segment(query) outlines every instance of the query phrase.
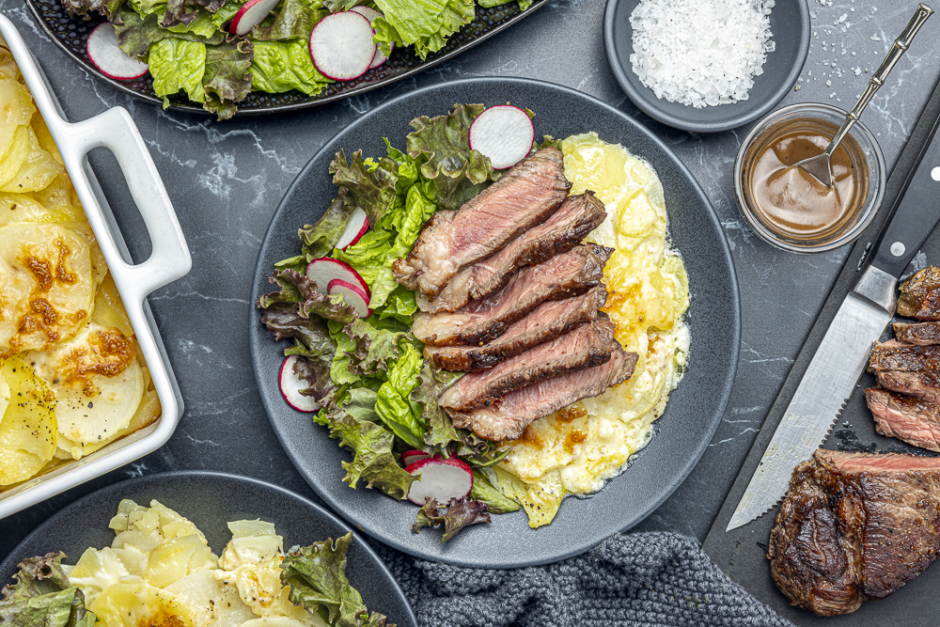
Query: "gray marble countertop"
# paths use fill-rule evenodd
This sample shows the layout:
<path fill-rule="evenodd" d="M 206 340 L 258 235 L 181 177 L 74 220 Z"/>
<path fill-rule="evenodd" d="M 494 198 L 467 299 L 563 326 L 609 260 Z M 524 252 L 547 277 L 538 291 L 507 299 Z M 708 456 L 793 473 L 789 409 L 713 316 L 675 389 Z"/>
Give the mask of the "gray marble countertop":
<path fill-rule="evenodd" d="M 0 522 L 0 556 L 5 555 L 34 527 L 63 505 L 101 486 L 131 477 L 168 470 L 191 469 L 226 471 L 263 479 L 318 500 L 282 451 L 257 396 L 248 350 L 249 283 L 263 234 L 282 195 L 306 162 L 336 131 L 386 101 L 420 86 L 472 76 L 523 76 L 570 86 L 616 106 L 663 138 L 696 177 L 713 203 L 730 242 L 742 294 L 743 336 L 737 377 L 727 413 L 705 455 L 682 487 L 636 529 L 673 531 L 703 539 L 756 435 L 849 250 L 802 257 L 770 248 L 750 232 L 734 206 L 731 175 L 733 160 L 746 128 L 713 135 L 695 135 L 665 127 L 639 112 L 618 88 L 605 58 L 602 35 L 604 0 L 557 0 L 514 27 L 457 58 L 414 78 L 334 105 L 289 115 L 241 118 L 220 124 L 208 117 L 168 112 L 131 98 L 85 72 L 44 36 L 20 0 L 0 0 L 0 11 L 14 21 L 44 69 L 70 120 L 78 122 L 114 106 L 127 107 L 137 124 L 164 179 L 190 247 L 195 265 L 187 277 L 155 292 L 149 299 L 187 405 L 181 424 L 167 445 L 141 460 Z M 913 12 L 916 2 L 808 0 L 813 22 L 812 47 L 799 83 L 782 104 L 814 100 L 849 108 Z M 926 26 L 862 118 L 878 139 L 891 167 L 940 74 L 940 18 L 933 18 Z M 141 223 L 113 157 L 99 148 L 90 159 L 121 225 L 129 232 L 142 232 Z M 147 258 L 150 245 L 145 238 L 127 238 L 135 262 Z"/>

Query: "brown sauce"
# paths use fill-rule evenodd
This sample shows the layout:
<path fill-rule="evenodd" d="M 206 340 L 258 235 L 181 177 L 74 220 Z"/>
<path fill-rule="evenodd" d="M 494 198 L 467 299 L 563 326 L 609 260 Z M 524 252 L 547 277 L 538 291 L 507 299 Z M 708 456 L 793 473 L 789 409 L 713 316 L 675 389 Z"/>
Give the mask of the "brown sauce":
<path fill-rule="evenodd" d="M 868 192 L 868 175 L 863 154 L 854 139 L 847 136 L 832 155 L 833 188 L 828 188 L 805 170 L 793 166 L 802 160 L 822 154 L 837 130 L 837 125 L 818 119 L 804 118 L 786 122 L 768 130 L 751 145 L 745 155 L 744 175 L 745 195 L 752 210 L 767 228 L 789 239 L 810 240 L 829 235 L 848 224 L 864 203 Z"/>

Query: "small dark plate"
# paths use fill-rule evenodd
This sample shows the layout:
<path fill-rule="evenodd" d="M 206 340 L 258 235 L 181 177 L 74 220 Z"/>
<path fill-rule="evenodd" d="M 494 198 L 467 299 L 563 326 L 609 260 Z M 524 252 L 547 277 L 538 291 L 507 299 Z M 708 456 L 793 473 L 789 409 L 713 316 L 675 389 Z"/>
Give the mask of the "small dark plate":
<path fill-rule="evenodd" d="M 295 111 L 331 103 L 396 82 L 451 59 L 511 26 L 545 5 L 550 0 L 534 0 L 532 6 L 525 11 L 520 11 L 516 0 L 503 5 L 487 9 L 477 6 L 475 19 L 449 38 L 446 46 L 423 61 L 410 48 L 394 51 L 387 63 L 351 81 L 337 82 L 325 86 L 321 95 L 309 96 L 297 91 L 275 94 L 252 92 L 238 105 L 238 116 Z M 139 79 L 128 81 L 115 80 L 104 75 L 90 61 L 86 52 L 87 35 L 103 20 L 97 19 L 89 21 L 69 15 L 61 0 L 25 0 L 28 6 L 45 32 L 66 53 L 95 76 L 128 94 L 163 107 L 163 99 L 157 97 L 152 88 L 152 80 L 149 74 Z M 206 114 L 211 114 L 182 96 L 170 97 L 171 109 Z"/>
<path fill-rule="evenodd" d="M 365 157 L 386 154 L 382 137 L 403 148 L 410 121 L 418 116 L 443 114 L 455 103 L 513 104 L 534 110 L 537 137 L 547 133 L 559 137 L 595 130 L 604 141 L 620 143 L 652 164 L 662 180 L 670 221 L 670 237 L 686 261 L 692 297 L 689 319 L 692 340 L 689 368 L 656 427 L 657 434 L 625 472 L 592 497 L 566 499 L 552 525 L 532 530 L 523 512 L 493 517 L 493 524 L 472 526 L 442 545 L 439 531 L 411 532 L 417 508 L 360 485 L 355 491 L 344 484 L 341 463 L 351 458 L 310 415 L 289 408 L 278 391 L 278 373 L 286 344 L 275 341 L 254 309 L 249 314 L 251 355 L 259 392 L 277 436 L 300 473 L 338 513 L 376 539 L 412 555 L 461 566 L 511 568 L 548 563 L 586 551 L 614 533 L 636 525 L 668 497 L 686 477 L 705 450 L 722 417 L 736 371 L 740 340 L 739 294 L 733 266 L 725 236 L 710 203 L 688 170 L 658 138 L 623 112 L 572 89 L 526 79 L 486 78 L 456 81 L 417 90 L 383 105 L 341 131 L 312 158 L 280 202 L 262 244 L 252 286 L 252 302 L 273 288 L 268 281 L 276 261 L 299 253 L 298 227 L 317 221 L 336 193 L 327 168 L 337 150 L 349 154 L 361 148 Z"/>
<path fill-rule="evenodd" d="M 633 53 L 632 30 L 629 17 L 641 0 L 607 0 L 604 22 L 604 42 L 609 65 L 618 83 L 635 105 L 651 117 L 669 126 L 689 131 L 707 133 L 724 131 L 744 125 L 766 114 L 780 102 L 794 85 L 801 72 L 809 51 L 811 24 L 809 12 L 805 0 L 777 0 L 770 16 L 772 37 L 777 49 L 768 55 L 761 75 L 756 77 L 748 99 L 737 103 L 707 107 L 699 109 L 657 98 L 653 91 L 641 83 L 632 68 L 629 56 Z"/>
<path fill-rule="evenodd" d="M 258 480 L 224 473 L 183 471 L 150 475 L 110 485 L 80 499 L 56 513 L 24 539 L 0 565 L 0 584 L 9 583 L 18 563 L 26 558 L 54 551 L 65 551 L 69 563 L 75 563 L 87 547 L 110 547 L 115 533 L 107 527 L 121 499 L 130 499 L 145 506 L 154 498 L 193 521 L 204 533 L 214 553 L 219 555 L 231 538 L 227 523 L 234 520 L 259 519 L 275 523 L 277 532 L 284 538 L 284 546 L 305 545 L 347 534 L 352 529 L 316 504 L 292 492 Z M 408 602 L 390 572 L 368 545 L 356 533 L 349 549 L 346 573 L 351 583 L 361 594 L 368 608 L 383 613 L 400 627 L 416 627 L 416 620 Z"/>

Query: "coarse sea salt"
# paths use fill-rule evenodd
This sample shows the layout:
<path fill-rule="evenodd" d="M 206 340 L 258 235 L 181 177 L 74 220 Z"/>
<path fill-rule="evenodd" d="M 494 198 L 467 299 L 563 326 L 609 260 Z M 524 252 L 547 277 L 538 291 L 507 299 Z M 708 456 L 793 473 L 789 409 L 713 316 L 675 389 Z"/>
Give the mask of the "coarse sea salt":
<path fill-rule="evenodd" d="M 769 17 L 775 2 L 770 0 L 642 0 L 631 13 L 634 52 L 630 57 L 633 70 L 644 85 L 651 89 L 658 98 L 698 108 L 732 103 L 747 99 L 755 76 L 762 74 L 766 55 L 774 50 Z"/>

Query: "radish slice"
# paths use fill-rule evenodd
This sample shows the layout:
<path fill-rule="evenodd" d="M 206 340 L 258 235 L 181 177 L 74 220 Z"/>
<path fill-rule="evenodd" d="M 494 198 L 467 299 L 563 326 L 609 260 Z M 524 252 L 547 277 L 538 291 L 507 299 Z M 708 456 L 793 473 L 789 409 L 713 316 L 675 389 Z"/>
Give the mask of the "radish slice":
<path fill-rule="evenodd" d="M 348 220 L 344 230 L 336 244 L 336 247 L 344 250 L 349 246 L 356 244 L 366 232 L 369 227 L 369 221 L 366 212 L 360 208 L 356 208 L 353 212 Z"/>
<path fill-rule="evenodd" d="M 385 15 L 373 8 L 365 6 L 356 6 L 349 10 L 363 15 L 371 23 L 376 19 Z M 375 53 L 369 69 L 372 69 L 381 65 L 387 61 L 388 57 L 382 52 L 381 48 L 377 44 Z M 394 42 L 390 42 L 390 50 L 394 50 Z"/>
<path fill-rule="evenodd" d="M 319 22 L 311 33 L 309 47 L 314 64 L 321 73 L 331 79 L 342 81 L 352 80 L 367 72 L 375 55 L 376 46 L 373 42 L 373 31 L 368 19 L 358 12 L 347 11 L 328 15 Z"/>
<path fill-rule="evenodd" d="M 365 6 L 356 6 L 352 8 L 351 7 L 350 11 L 358 13 L 366 18 L 370 23 L 379 17 L 384 17 L 384 14 L 377 10 L 371 7 Z"/>
<path fill-rule="evenodd" d="M 239 36 L 245 36 L 256 26 L 264 20 L 278 4 L 279 0 L 248 0 L 235 15 L 232 20 L 229 27 L 229 32 Z"/>
<path fill-rule="evenodd" d="M 431 457 L 431 455 L 424 451 L 420 450 L 409 450 L 402 454 L 401 458 L 403 466 L 407 466 Z"/>
<path fill-rule="evenodd" d="M 327 291 L 328 295 L 341 294 L 346 303 L 354 308 L 360 318 L 365 318 L 371 315 L 372 311 L 368 306 L 369 298 L 366 292 L 351 283 L 341 279 L 335 279 L 329 282 Z"/>
<path fill-rule="evenodd" d="M 336 279 L 341 279 L 359 288 L 366 296 L 367 302 L 370 297 L 370 292 L 367 284 L 358 273 L 349 265 L 341 261 L 327 257 L 323 257 L 314 260 L 309 263 L 306 270 L 306 276 L 311 280 L 317 283 L 319 293 L 328 293 L 329 283 Z"/>
<path fill-rule="evenodd" d="M 303 379 L 294 372 L 294 366 L 300 357 L 292 355 L 283 360 L 279 375 L 279 387 L 282 395 L 287 403 L 296 410 L 309 413 L 318 411 L 322 406 L 312 397 L 303 395 L 299 391 L 310 387 L 308 382 Z"/>
<path fill-rule="evenodd" d="M 475 119 L 469 131 L 469 142 L 471 147 L 490 159 L 492 167 L 496 169 L 505 169 L 514 165 L 526 157 L 531 150 L 534 140 L 534 128 L 528 114 L 520 108 L 509 105 L 489 107 Z"/>
<path fill-rule="evenodd" d="M 434 456 L 406 466 L 405 470 L 411 474 L 417 476 L 419 480 L 413 482 L 409 491 L 408 499 L 414 503 L 423 506 L 428 498 L 434 498 L 442 505 L 446 504 L 452 499 L 458 499 L 468 495 L 473 485 L 473 477 L 471 468 L 465 463 L 455 457 L 445 459 L 439 456 Z"/>
<path fill-rule="evenodd" d="M 104 22 L 98 26 L 89 34 L 86 44 L 86 51 L 89 58 L 92 62 L 102 73 L 110 78 L 120 80 L 132 80 L 144 76 L 149 70 L 149 66 L 127 55 L 120 47 L 114 27 L 110 22 Z"/>

